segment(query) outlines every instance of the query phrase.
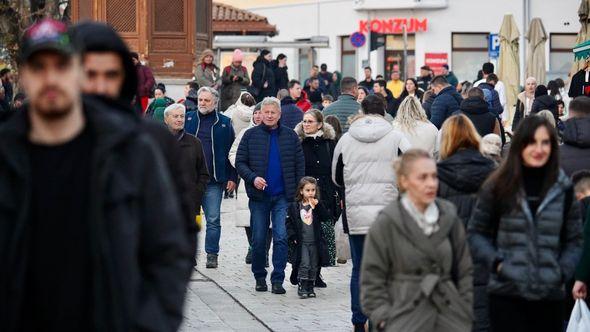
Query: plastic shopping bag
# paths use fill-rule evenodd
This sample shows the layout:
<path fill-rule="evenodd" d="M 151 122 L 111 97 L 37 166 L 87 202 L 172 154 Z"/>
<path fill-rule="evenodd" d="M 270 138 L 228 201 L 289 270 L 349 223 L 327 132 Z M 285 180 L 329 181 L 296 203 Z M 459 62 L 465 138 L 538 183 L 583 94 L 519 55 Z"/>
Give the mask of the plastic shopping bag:
<path fill-rule="evenodd" d="M 336 256 L 338 259 L 347 260 L 351 259 L 350 246 L 349 241 L 348 234 L 344 233 L 343 225 L 342 221 L 342 217 L 340 217 L 334 226 L 335 232 L 336 252 Z"/>
<path fill-rule="evenodd" d="M 566 332 L 586 332 L 590 331 L 590 312 L 584 300 L 578 299 L 576 301 L 570 317 Z"/>

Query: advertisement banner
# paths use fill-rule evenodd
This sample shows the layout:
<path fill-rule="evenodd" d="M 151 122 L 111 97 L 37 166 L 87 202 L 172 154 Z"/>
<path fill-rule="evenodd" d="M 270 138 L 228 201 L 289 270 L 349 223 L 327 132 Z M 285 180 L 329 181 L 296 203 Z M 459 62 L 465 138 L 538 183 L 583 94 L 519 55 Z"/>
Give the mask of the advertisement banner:
<path fill-rule="evenodd" d="M 434 73 L 434 75 L 438 75 L 442 73 L 442 69 L 443 65 L 448 64 L 448 54 L 446 53 L 425 53 L 425 65 L 429 66 Z"/>

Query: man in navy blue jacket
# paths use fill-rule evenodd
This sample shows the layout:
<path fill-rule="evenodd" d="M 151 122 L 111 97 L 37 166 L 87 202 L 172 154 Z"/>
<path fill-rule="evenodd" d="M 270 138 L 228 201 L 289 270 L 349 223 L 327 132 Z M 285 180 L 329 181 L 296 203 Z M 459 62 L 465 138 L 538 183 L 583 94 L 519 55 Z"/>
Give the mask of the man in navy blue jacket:
<path fill-rule="evenodd" d="M 210 175 L 210 181 L 207 186 L 202 202 L 206 223 L 205 250 L 207 254 L 206 268 L 217 268 L 218 264 L 219 243 L 221 231 L 220 214 L 224 189 L 230 191 L 235 190 L 237 175 L 228 158 L 229 152 L 234 140 L 235 136 L 230 119 L 216 111 L 219 95 L 215 89 L 208 87 L 203 87 L 198 90 L 198 111 L 191 111 L 186 113 L 185 132 L 195 136 L 201 141 L 208 171 Z"/>
<path fill-rule="evenodd" d="M 456 112 L 460 110 L 460 105 L 462 101 L 462 97 L 457 92 L 454 87 L 450 85 L 444 76 L 440 75 L 433 78 L 431 82 L 431 86 L 436 95 L 431 107 L 431 116 L 430 120 L 439 130 L 441 127 L 445 120 Z"/>
<path fill-rule="evenodd" d="M 284 294 L 285 290 L 282 285 L 285 275 L 284 271 L 287 261 L 287 235 L 285 222 L 288 204 L 294 200 L 298 183 L 305 173 L 305 167 L 303 151 L 297 135 L 293 130 L 280 124 L 281 112 L 280 100 L 273 97 L 267 97 L 262 102 L 263 123 L 245 132 L 238 148 L 236 160 L 236 167 L 239 174 L 244 180 L 249 200 L 253 246 L 252 271 L 256 280 L 256 291 L 267 291 L 265 262 L 266 258 L 266 240 L 269 224 L 272 218 L 273 248 L 273 271 L 271 275 L 272 292 L 276 294 Z"/>

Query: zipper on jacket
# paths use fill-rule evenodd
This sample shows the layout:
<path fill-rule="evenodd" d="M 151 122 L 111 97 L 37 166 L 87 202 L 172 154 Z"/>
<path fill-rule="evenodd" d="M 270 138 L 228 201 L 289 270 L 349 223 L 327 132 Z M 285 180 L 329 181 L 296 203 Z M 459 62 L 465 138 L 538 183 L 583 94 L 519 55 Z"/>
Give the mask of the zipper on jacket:
<path fill-rule="evenodd" d="M 213 178 L 216 182 L 217 180 L 216 174 L 215 155 L 215 151 L 214 132 L 214 128 L 219 121 L 219 115 L 216 110 L 215 113 L 216 111 L 215 117 L 216 115 L 216 119 L 215 121 L 211 127 L 211 132 L 212 152 L 213 172 Z"/>

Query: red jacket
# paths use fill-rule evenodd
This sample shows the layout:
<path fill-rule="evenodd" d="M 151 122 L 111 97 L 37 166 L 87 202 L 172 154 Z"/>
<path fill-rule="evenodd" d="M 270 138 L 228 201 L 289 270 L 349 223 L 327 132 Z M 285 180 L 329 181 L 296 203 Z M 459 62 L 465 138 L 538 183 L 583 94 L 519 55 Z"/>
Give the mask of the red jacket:
<path fill-rule="evenodd" d="M 302 90 L 300 98 L 297 100 L 296 105 L 304 112 L 306 112 L 313 107 L 310 101 L 308 100 L 306 92 Z"/>
<path fill-rule="evenodd" d="M 137 66 L 138 85 L 137 92 L 137 97 L 145 97 L 149 96 L 151 91 L 155 84 L 155 80 L 152 72 L 150 68 L 141 64 Z"/>

